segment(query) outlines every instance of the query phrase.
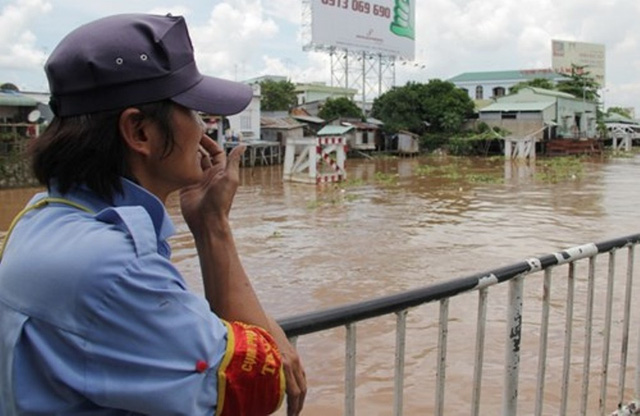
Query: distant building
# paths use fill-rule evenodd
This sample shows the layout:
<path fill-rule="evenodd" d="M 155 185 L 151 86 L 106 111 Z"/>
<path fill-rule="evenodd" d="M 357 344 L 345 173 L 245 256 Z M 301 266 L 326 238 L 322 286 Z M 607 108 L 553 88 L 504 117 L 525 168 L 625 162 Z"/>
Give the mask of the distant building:
<path fill-rule="evenodd" d="M 528 87 L 520 90 L 515 94 L 498 98 L 495 102 L 479 110 L 479 120 L 484 122 L 491 126 L 497 126 L 510 131 L 513 136 L 525 136 L 536 132 L 537 139 L 555 138 L 595 138 L 597 134 L 596 115 L 597 103 L 580 99 L 570 94 L 557 91 Z"/>
<path fill-rule="evenodd" d="M 302 139 L 304 132 L 304 125 L 293 118 L 286 114 L 272 114 L 264 113 L 261 117 L 261 128 L 262 140 L 266 141 L 277 142 L 283 147 L 286 146 L 288 139 Z"/>
<path fill-rule="evenodd" d="M 296 85 L 295 91 L 298 99 L 298 105 L 303 106 L 308 103 L 319 102 L 325 101 L 329 98 L 334 98 L 345 97 L 351 99 L 358 93 L 357 89 L 329 86 L 323 83 L 302 83 Z"/>
<path fill-rule="evenodd" d="M 229 132 L 223 132 L 227 136 L 234 136 L 242 137 L 243 140 L 259 140 L 261 136 L 260 126 L 261 106 L 261 92 L 259 83 L 251 84 L 253 91 L 253 97 L 247 108 L 238 114 L 227 117 L 229 121 Z"/>
<path fill-rule="evenodd" d="M 549 68 L 547 69 L 511 70 L 503 71 L 475 72 L 468 72 L 460 74 L 448 80 L 458 87 L 466 91 L 471 99 L 477 101 L 488 100 L 498 98 L 509 94 L 511 87 L 521 82 L 530 81 L 534 79 L 546 79 L 555 83 L 566 78 Z"/>

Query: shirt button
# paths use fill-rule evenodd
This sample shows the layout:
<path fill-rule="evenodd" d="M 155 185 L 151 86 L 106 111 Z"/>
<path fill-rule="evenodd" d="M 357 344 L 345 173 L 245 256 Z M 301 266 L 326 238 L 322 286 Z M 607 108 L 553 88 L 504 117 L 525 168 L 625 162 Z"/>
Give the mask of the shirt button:
<path fill-rule="evenodd" d="M 198 373 L 202 373 L 206 371 L 208 368 L 208 364 L 207 362 L 202 360 L 198 360 L 196 363 L 196 367 L 195 368 Z"/>

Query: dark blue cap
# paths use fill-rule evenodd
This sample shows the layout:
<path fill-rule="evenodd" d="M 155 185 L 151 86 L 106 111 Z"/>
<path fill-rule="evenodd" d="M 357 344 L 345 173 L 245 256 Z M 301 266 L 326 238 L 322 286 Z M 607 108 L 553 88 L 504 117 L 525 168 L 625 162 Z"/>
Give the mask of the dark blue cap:
<path fill-rule="evenodd" d="M 251 87 L 244 84 L 203 75 L 198 71 L 194 58 L 192 45 L 184 18 L 179 16 L 164 16 L 144 14 L 121 14 L 100 19 L 77 28 L 65 37 L 52 52 L 45 66 L 50 88 L 52 109 L 57 116 L 64 117 L 120 108 L 168 99 L 188 108 L 209 114 L 228 115 L 239 113 L 249 104 L 253 95 Z"/>

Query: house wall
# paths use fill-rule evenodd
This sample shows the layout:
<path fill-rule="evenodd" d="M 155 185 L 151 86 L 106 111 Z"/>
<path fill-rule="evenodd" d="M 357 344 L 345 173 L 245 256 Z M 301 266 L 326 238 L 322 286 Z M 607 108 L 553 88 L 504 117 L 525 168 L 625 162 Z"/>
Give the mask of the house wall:
<path fill-rule="evenodd" d="M 419 152 L 419 142 L 418 138 L 408 134 L 398 133 L 398 152 L 405 154 L 414 154 Z"/>
<path fill-rule="evenodd" d="M 253 97 L 249 105 L 245 110 L 238 114 L 228 117 L 230 129 L 235 132 L 241 132 L 244 140 L 257 140 L 261 138 L 260 123 L 261 109 L 260 84 L 252 84 L 253 92 Z"/>
<path fill-rule="evenodd" d="M 498 81 L 489 81 L 455 82 L 454 84 L 458 87 L 466 90 L 470 99 L 474 100 L 479 99 L 487 99 L 494 98 L 494 89 L 499 88 L 504 89 L 505 94 L 508 94 L 511 87 L 522 81 L 520 80 L 500 80 Z M 476 95 L 477 87 L 482 87 L 482 95 Z"/>
<path fill-rule="evenodd" d="M 597 136 L 596 113 L 598 104 L 574 99 L 558 98 L 557 111 L 558 136 L 569 138 L 582 137 L 593 138 Z"/>
<path fill-rule="evenodd" d="M 509 136 L 519 137 L 523 137 L 542 129 L 545 125 L 542 116 L 541 112 L 523 113 L 518 113 L 516 119 L 502 119 L 502 113 L 481 113 L 480 117 L 478 121 L 484 122 L 491 127 L 498 127 L 509 132 Z M 537 140 L 542 140 L 544 132 L 540 131 L 536 136 Z"/>
<path fill-rule="evenodd" d="M 353 143 L 350 144 L 352 148 L 360 150 L 375 150 L 376 144 L 376 135 L 374 130 L 356 130 Z M 366 144 L 364 141 L 366 134 Z"/>
<path fill-rule="evenodd" d="M 262 129 L 262 139 L 266 141 L 270 141 L 279 142 L 281 146 L 286 146 L 287 140 L 290 139 L 303 139 L 303 126 L 298 128 L 288 129 Z"/>

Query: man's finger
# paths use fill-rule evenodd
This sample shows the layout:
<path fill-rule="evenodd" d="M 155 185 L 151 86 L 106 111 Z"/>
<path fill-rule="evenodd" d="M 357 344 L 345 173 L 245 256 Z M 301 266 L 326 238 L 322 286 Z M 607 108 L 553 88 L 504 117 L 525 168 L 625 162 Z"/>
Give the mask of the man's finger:
<path fill-rule="evenodd" d="M 237 172 L 239 169 L 240 161 L 246 149 L 246 145 L 239 145 L 233 148 L 227 157 L 227 171 L 233 169 Z"/>

